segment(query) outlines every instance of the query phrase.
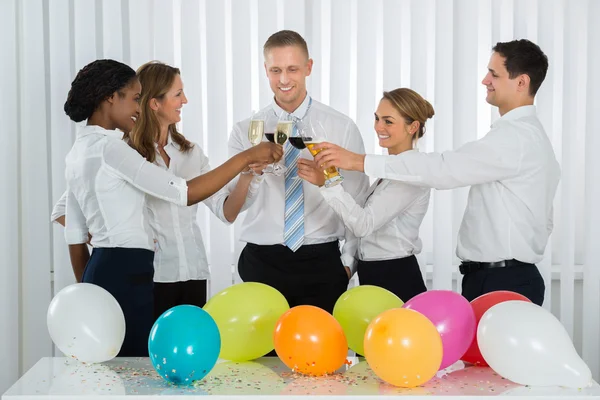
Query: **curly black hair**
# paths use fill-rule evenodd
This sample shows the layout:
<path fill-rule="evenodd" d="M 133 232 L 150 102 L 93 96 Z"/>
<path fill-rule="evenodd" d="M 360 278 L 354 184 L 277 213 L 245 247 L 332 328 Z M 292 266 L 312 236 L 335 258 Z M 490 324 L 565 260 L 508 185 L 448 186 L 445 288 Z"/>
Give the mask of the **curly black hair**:
<path fill-rule="evenodd" d="M 136 73 L 132 68 L 127 65 L 117 61 L 108 59 L 94 61 L 87 65 L 79 71 L 72 83 L 64 107 L 65 112 L 74 122 L 80 122 L 89 118 L 102 102 L 108 98 L 114 93 L 129 85 L 132 81 L 136 79 Z"/>

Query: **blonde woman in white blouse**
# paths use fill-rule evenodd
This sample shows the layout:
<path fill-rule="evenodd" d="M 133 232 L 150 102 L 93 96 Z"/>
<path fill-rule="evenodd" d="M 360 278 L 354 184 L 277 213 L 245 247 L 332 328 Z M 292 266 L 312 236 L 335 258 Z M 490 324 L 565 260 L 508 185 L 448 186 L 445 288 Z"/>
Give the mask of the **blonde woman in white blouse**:
<path fill-rule="evenodd" d="M 405 302 L 426 289 L 415 255 L 421 251 L 422 245 L 419 235 L 419 228 L 428 208 L 430 189 L 411 185 L 401 182 L 383 179 L 375 181 L 368 192 L 356 200 L 339 185 L 328 188 L 323 187 L 323 173 L 312 160 L 299 160 L 299 176 L 308 181 L 321 186 L 321 193 L 329 205 L 344 222 L 345 226 L 358 238 L 358 247 L 356 255 L 358 259 L 357 268 L 360 283 L 382 287 L 394 293 Z M 381 147 L 386 148 L 391 156 L 408 151 L 417 151 L 413 146 L 425 132 L 425 122 L 434 115 L 433 107 L 417 93 L 408 88 L 400 88 L 389 92 L 385 92 L 375 113 L 374 127 Z"/>

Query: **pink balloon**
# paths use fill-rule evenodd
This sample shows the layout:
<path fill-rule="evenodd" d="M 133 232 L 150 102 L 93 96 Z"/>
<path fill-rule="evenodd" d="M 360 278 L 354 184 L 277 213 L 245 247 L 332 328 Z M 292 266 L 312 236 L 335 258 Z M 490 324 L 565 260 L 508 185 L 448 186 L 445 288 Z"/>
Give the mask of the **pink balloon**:
<path fill-rule="evenodd" d="M 441 336 L 443 347 L 443 358 L 439 369 L 443 369 L 453 364 L 461 358 L 470 346 L 475 336 L 476 330 L 476 321 L 474 312 L 470 303 L 462 296 L 456 292 L 445 290 L 432 290 L 420 294 L 414 297 L 404 304 L 403 307 L 417 311 L 427 317 L 436 327 Z"/>

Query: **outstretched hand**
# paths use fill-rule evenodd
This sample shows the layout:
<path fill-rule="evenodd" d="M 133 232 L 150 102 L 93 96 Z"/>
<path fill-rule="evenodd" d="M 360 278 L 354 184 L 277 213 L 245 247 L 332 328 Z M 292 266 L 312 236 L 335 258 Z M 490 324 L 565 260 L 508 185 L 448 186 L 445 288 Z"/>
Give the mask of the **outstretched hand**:
<path fill-rule="evenodd" d="M 315 145 L 314 149 L 321 150 L 315 157 L 315 162 L 324 169 L 334 166 L 341 169 L 359 171 L 364 172 L 364 162 L 365 154 L 356 154 L 337 145 L 327 142 L 323 142 Z"/>

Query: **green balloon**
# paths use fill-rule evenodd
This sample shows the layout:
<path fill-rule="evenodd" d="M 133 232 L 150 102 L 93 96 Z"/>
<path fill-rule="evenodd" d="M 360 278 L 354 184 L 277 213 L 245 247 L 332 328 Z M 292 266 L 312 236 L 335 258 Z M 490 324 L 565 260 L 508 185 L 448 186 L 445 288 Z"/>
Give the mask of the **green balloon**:
<path fill-rule="evenodd" d="M 283 295 L 278 291 L 270 286 L 261 283 L 247 282 L 234 285 L 218 293 L 210 299 L 203 308 L 213 317 L 219 329 L 221 338 L 221 351 L 218 358 L 235 361 L 246 361 L 255 359 L 263 356 L 274 349 L 273 334 L 278 319 L 289 309 L 289 305 Z"/>
<path fill-rule="evenodd" d="M 348 341 L 349 348 L 361 355 L 364 355 L 364 336 L 369 323 L 376 317 L 384 311 L 395 308 L 401 308 L 404 304 L 402 300 L 390 291 L 380 287 L 369 285 L 360 285 L 349 290 L 342 294 L 334 306 L 333 315 L 342 327 Z"/>

